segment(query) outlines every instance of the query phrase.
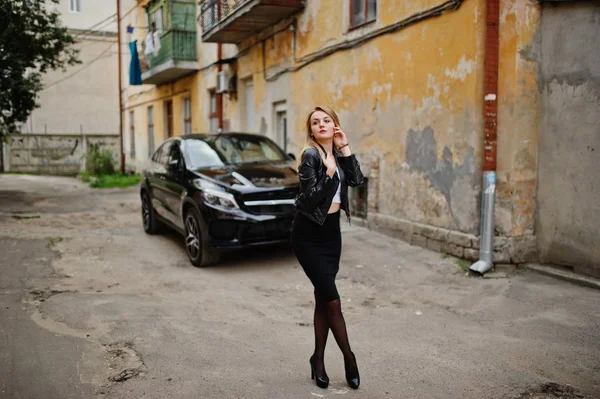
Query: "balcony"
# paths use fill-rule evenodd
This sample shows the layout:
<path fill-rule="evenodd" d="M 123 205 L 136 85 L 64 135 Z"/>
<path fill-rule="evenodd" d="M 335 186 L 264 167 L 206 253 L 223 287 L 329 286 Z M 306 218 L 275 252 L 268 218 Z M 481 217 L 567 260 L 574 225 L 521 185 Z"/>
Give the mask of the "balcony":
<path fill-rule="evenodd" d="M 201 10 L 200 21 L 202 29 L 202 41 L 207 42 L 230 43 L 238 44 L 243 40 L 271 26 L 304 8 L 304 0 L 201 0 Z"/>
<path fill-rule="evenodd" d="M 146 56 L 141 60 L 142 76 L 142 83 L 148 84 L 158 85 L 171 82 L 198 70 L 196 36 L 196 32 L 176 30 L 165 31 L 161 36 L 160 41 L 161 46 L 157 55 L 150 55 Z"/>

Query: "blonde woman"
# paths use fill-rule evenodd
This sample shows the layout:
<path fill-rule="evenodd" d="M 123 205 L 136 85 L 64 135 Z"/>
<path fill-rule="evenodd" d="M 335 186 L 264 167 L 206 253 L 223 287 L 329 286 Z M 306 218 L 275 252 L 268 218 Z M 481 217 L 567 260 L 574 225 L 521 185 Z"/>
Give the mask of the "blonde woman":
<path fill-rule="evenodd" d="M 306 125 L 307 131 L 307 142 L 299 163 L 300 193 L 296 201 L 297 211 L 292 230 L 292 245 L 297 258 L 314 287 L 315 305 L 314 318 L 315 350 L 310 359 L 311 376 L 320 388 L 327 388 L 329 383 L 324 364 L 324 353 L 329 330 L 330 328 L 344 356 L 347 383 L 352 388 L 357 389 L 361 383 L 355 356 L 350 347 L 345 321 L 341 309 L 340 297 L 335 284 L 335 278 L 338 271 L 341 252 L 340 209 L 344 210 L 350 222 L 348 187 L 362 184 L 363 178 L 359 163 L 351 152 L 346 135 L 341 129 L 338 117 L 334 111 L 326 107 L 316 107 L 309 115 Z"/>

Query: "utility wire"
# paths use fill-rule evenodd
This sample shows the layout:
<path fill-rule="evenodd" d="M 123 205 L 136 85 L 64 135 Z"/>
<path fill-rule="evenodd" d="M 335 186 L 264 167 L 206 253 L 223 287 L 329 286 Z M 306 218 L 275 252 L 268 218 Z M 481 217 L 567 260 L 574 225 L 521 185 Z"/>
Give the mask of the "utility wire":
<path fill-rule="evenodd" d="M 49 84 L 45 86 L 42 90 L 45 90 L 69 79 L 88 67 L 105 56 L 105 55 L 115 43 L 110 43 L 108 47 L 101 52 L 98 56 L 93 59 L 77 70 L 65 77 Z M 89 28 L 85 31 L 74 37 L 75 38 L 82 35 L 86 32 L 92 32 L 93 28 L 103 24 L 110 19 L 116 16 L 116 13 L 95 24 Z M 119 21 L 121 21 L 138 7 L 136 5 L 130 9 L 121 17 Z M 79 49 L 87 47 L 92 44 L 89 44 Z M 118 55 L 118 51 L 113 53 Z M 126 52 L 121 54 L 127 54 Z"/>
<path fill-rule="evenodd" d="M 132 12 L 136 9 L 137 9 L 137 4 L 134 6 L 123 15 L 121 16 L 120 21 L 121 21 Z"/>
<path fill-rule="evenodd" d="M 100 25 L 105 25 L 105 22 L 107 22 L 116 16 L 116 13 L 115 13 L 106 18 L 99 22 L 91 26 L 87 29 L 73 36 L 73 40 L 84 35 L 88 33 L 91 33 L 95 30 L 93 29 L 97 27 Z M 98 30 L 100 29 L 95 29 Z"/>
<path fill-rule="evenodd" d="M 106 18 L 91 26 L 82 32 L 80 32 L 74 36 L 72 37 L 75 39 L 84 35 L 88 33 L 92 33 L 101 29 L 98 27 L 101 25 L 107 25 L 109 22 L 112 23 L 111 19 L 115 18 L 117 14 L 115 13 Z M 137 8 L 137 4 L 130 9 L 120 18 L 119 22 L 121 21 L 132 12 Z M 93 28 L 98 28 L 96 29 Z"/>
<path fill-rule="evenodd" d="M 69 79 L 79 73 L 83 70 L 87 68 L 95 62 L 97 61 L 105 55 L 111 48 L 115 43 L 110 43 L 108 47 L 105 49 L 97 56 L 79 69 L 70 74 L 69 75 L 50 84 L 45 86 L 43 90 L 45 90 Z"/>

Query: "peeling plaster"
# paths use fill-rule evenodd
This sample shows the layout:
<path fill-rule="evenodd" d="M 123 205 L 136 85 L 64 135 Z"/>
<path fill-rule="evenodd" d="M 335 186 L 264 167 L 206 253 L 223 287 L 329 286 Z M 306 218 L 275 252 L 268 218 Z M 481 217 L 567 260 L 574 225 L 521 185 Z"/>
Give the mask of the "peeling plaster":
<path fill-rule="evenodd" d="M 375 63 L 380 72 L 384 72 L 381 53 L 377 47 L 373 46 L 367 56 L 368 58 L 367 62 L 368 61 L 367 65 L 371 66 Z"/>
<path fill-rule="evenodd" d="M 499 70 L 498 92 L 485 94 L 496 94 L 498 101 L 498 125 L 503 127 L 498 136 L 498 148 L 502 150 L 497 153 L 498 188 L 496 202 L 496 219 L 495 228 L 500 234 L 513 235 L 522 235 L 535 230 L 534 210 L 535 191 L 537 176 L 537 147 L 540 122 L 540 47 L 541 38 L 539 30 L 540 5 L 519 0 L 502 0 L 501 5 L 500 42 L 499 55 L 500 59 Z"/>
<path fill-rule="evenodd" d="M 465 222 L 470 212 L 466 208 L 457 213 L 458 207 L 463 208 L 459 202 L 453 205 L 453 195 L 459 195 L 462 200 L 466 195 L 476 199 L 478 188 L 475 171 L 476 167 L 474 149 L 470 146 L 462 164 L 455 164 L 453 160 L 453 152 L 445 145 L 440 160 L 437 155 L 437 145 L 432 127 L 428 126 L 422 131 L 409 130 L 406 140 L 406 163 L 410 166 L 411 170 L 421 172 L 428 178 L 432 185 L 444 195 L 456 224 L 461 228 L 467 227 L 471 223 Z M 455 191 L 455 185 L 459 186 L 460 192 Z"/>
<path fill-rule="evenodd" d="M 311 4 L 312 2 L 307 5 L 302 16 L 299 20 L 300 20 L 298 27 L 300 32 L 303 36 L 309 33 L 310 29 L 314 23 L 315 16 L 318 11 L 318 8 L 316 4 Z"/>
<path fill-rule="evenodd" d="M 451 70 L 446 68 L 445 75 L 454 79 L 458 79 L 464 81 L 467 76 L 472 73 L 475 66 L 475 60 L 468 60 L 463 56 L 460 60 L 456 68 Z"/>
<path fill-rule="evenodd" d="M 440 101 L 440 95 L 441 93 L 440 84 L 438 84 L 436 77 L 430 74 L 428 77 L 427 86 L 427 92 L 432 94 L 427 97 L 423 97 L 422 105 L 420 109 L 415 113 L 419 115 L 419 118 L 422 114 L 427 115 L 427 119 L 431 117 L 430 113 L 434 110 L 439 110 L 444 109 Z"/>
<path fill-rule="evenodd" d="M 379 37 L 354 48 L 334 53 L 305 68 L 282 76 L 277 81 L 288 78 L 290 83 L 281 90 L 271 83 L 263 83 L 261 46 L 256 46 L 239 59 L 236 68 L 239 77 L 254 75 L 255 83 L 256 128 L 269 134 L 272 128 L 272 103 L 287 99 L 290 133 L 288 145 L 301 146 L 304 142 L 304 116 L 315 104 L 326 104 L 335 109 L 355 150 L 364 164 L 369 156 L 377 160 L 380 168 L 377 180 L 378 193 L 369 190 L 369 203 L 376 203 L 375 211 L 420 222 L 469 232 L 478 229 L 479 192 L 473 188 L 480 184 L 480 171 L 470 169 L 475 157 L 480 160 L 482 156 L 480 126 L 484 125 L 480 110 L 483 102 L 483 50 L 484 24 L 473 21 L 483 22 L 483 0 L 462 3 L 460 10 L 449 12 Z M 304 11 L 298 15 L 296 56 L 300 58 L 330 44 L 333 37 L 338 43 L 360 35 L 360 30 L 347 33 L 347 11 L 340 1 L 329 0 L 321 2 L 307 2 Z M 418 0 L 413 2 L 383 2 L 377 22 L 364 31 L 401 20 L 442 1 L 432 0 Z M 192 93 L 199 115 L 193 122 L 201 132 L 209 123 L 204 102 L 206 89 L 214 85 L 214 68 L 198 73 L 198 83 Z M 432 136 L 420 145 L 434 150 L 426 153 L 432 160 L 430 172 L 417 170 L 406 160 L 408 137 L 412 131 L 411 146 L 415 146 L 427 126 Z M 290 32 L 286 31 L 267 41 L 266 66 L 288 65 L 289 57 Z M 237 101 L 227 101 L 223 113 L 236 125 L 242 111 Z M 213 45 L 207 43 L 198 45 L 210 53 L 212 62 L 216 56 Z M 507 30 L 514 35 L 522 25 L 515 26 L 514 21 Z M 345 18 L 331 19 L 331 15 L 340 15 L 340 10 Z M 510 76 L 518 69 L 508 66 Z M 522 83 L 510 81 L 510 88 Z M 157 89 L 151 97 L 158 97 Z"/>
<path fill-rule="evenodd" d="M 377 105 L 377 108 L 380 108 L 379 100 L 379 96 L 385 93 L 386 103 L 388 103 L 391 99 L 392 89 L 392 85 L 391 83 L 387 83 L 380 85 L 376 85 L 378 84 L 374 81 L 371 87 L 371 92 L 373 93 L 375 101 Z"/>

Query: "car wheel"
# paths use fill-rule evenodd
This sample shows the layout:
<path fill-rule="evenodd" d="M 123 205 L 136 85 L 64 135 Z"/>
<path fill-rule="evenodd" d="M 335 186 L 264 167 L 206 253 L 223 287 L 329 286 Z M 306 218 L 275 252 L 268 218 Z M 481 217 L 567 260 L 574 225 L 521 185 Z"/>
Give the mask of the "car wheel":
<path fill-rule="evenodd" d="M 195 208 L 190 208 L 185 215 L 185 243 L 188 256 L 191 262 L 194 266 L 201 267 L 207 266 L 218 262 L 219 258 L 219 254 L 213 250 L 208 248 L 206 236 L 206 227 L 202 221 L 198 212 Z"/>
<path fill-rule="evenodd" d="M 142 195 L 142 218 L 144 231 L 148 234 L 157 234 L 160 230 L 162 226 L 160 222 L 158 221 L 149 196 L 145 191 Z"/>

